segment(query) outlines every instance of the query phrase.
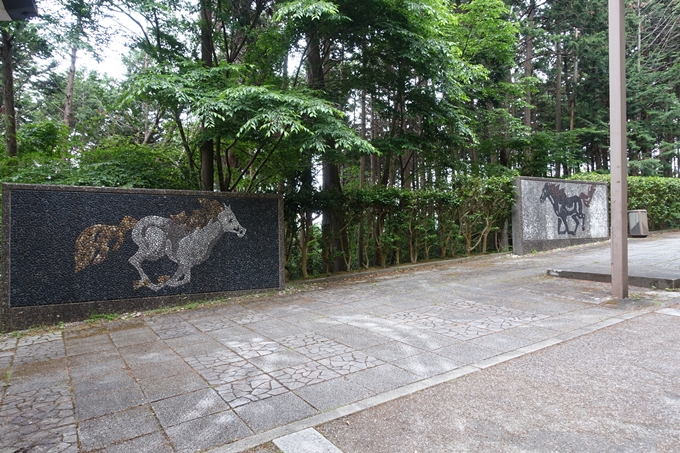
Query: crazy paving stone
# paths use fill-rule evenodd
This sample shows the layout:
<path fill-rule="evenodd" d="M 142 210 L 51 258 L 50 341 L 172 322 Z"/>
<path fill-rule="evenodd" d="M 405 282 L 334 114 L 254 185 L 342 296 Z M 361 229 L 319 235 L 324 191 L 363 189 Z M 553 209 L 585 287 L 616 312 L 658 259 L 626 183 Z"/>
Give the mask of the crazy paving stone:
<path fill-rule="evenodd" d="M 339 374 L 344 375 L 370 368 L 383 364 L 384 362 L 358 351 L 354 351 L 336 356 L 319 360 L 320 364 Z"/>
<path fill-rule="evenodd" d="M 0 446 L 7 445 L 11 447 L 10 452 L 22 452 L 68 453 L 78 453 L 76 426 L 73 424 L 50 429 L 37 429 L 29 433 L 28 432 L 17 437 L 10 433 L 4 433 L 0 426 Z"/>
<path fill-rule="evenodd" d="M 312 345 L 296 348 L 294 350 L 313 360 L 317 360 L 347 353 L 351 353 L 353 349 L 330 339 L 329 341 Z"/>
<path fill-rule="evenodd" d="M 203 370 L 212 369 L 217 367 L 221 367 L 228 364 L 243 361 L 242 357 L 228 350 L 223 350 L 208 354 L 191 357 L 185 359 L 188 364 L 199 372 Z"/>
<path fill-rule="evenodd" d="M 308 385 L 312 385 L 341 376 L 339 374 L 316 362 L 310 362 L 305 364 L 291 367 L 269 373 L 274 378 L 290 390 L 293 390 Z"/>
<path fill-rule="evenodd" d="M 14 366 L 37 362 L 42 362 L 57 359 L 65 356 L 65 349 L 63 341 L 59 338 L 51 341 L 46 340 L 28 345 L 23 345 L 17 346 L 14 362 Z"/>
<path fill-rule="evenodd" d="M 217 386 L 247 379 L 254 378 L 262 374 L 262 370 L 261 370 L 250 363 L 246 361 L 239 361 L 201 370 L 199 372 L 210 385 Z"/>
<path fill-rule="evenodd" d="M 164 327 L 151 326 L 161 339 L 168 340 L 166 339 L 178 338 L 186 336 L 198 332 L 198 329 L 191 325 L 187 323 L 183 324 L 174 326 L 162 326 Z"/>
<path fill-rule="evenodd" d="M 21 346 L 34 345 L 42 343 L 55 341 L 62 340 L 62 336 L 61 332 L 53 332 L 45 334 L 34 336 L 28 336 L 18 339 L 17 346 L 19 347 Z"/>
<path fill-rule="evenodd" d="M 222 398 L 233 408 L 281 394 L 286 393 L 288 390 L 270 376 L 263 373 L 243 380 L 233 382 L 215 387 L 215 389 Z"/>
<path fill-rule="evenodd" d="M 62 385 L 6 395 L 3 400 L 0 410 L 0 445 L 13 447 L 19 451 L 46 451 L 62 452 L 77 451 L 77 444 L 74 413 L 68 385 Z"/>
<path fill-rule="evenodd" d="M 286 347 L 293 349 L 309 346 L 315 345 L 326 342 L 331 341 L 330 339 L 321 335 L 313 333 L 303 333 L 305 334 L 300 334 L 288 336 L 278 340 L 279 343 Z"/>
<path fill-rule="evenodd" d="M 203 332 L 207 332 L 224 329 L 234 326 L 234 323 L 230 320 L 226 318 L 207 318 L 209 319 L 202 318 L 204 319 L 192 320 L 191 322 L 197 329 Z"/>
<path fill-rule="evenodd" d="M 493 333 L 492 331 L 481 326 L 466 324 L 464 323 L 451 326 L 435 328 L 433 331 L 441 335 L 464 341 Z"/>
<path fill-rule="evenodd" d="M 267 355 L 283 349 L 281 345 L 275 342 L 271 341 L 240 342 L 236 341 L 229 341 L 224 343 L 231 349 L 243 358 L 248 359 Z"/>
<path fill-rule="evenodd" d="M 6 370 L 10 366 L 11 360 L 13 356 L 13 352 L 8 351 L 6 352 L 0 352 L 0 371 Z M 4 376 L 0 376 L 0 379 L 4 378 Z"/>
<path fill-rule="evenodd" d="M 270 317 L 264 314 L 256 312 L 250 312 L 248 313 L 244 313 L 239 316 L 234 317 L 233 320 L 236 323 L 240 325 L 244 325 L 267 320 L 271 319 Z"/>
<path fill-rule="evenodd" d="M 383 318 L 385 319 L 400 322 L 410 322 L 417 321 L 430 318 L 427 314 L 415 312 L 416 311 L 410 311 L 406 312 L 400 312 L 388 315 Z"/>
<path fill-rule="evenodd" d="M 8 338 L 0 341 L 0 351 L 9 351 L 15 349 L 17 344 L 17 339 L 15 338 Z"/>
<path fill-rule="evenodd" d="M 439 318 L 430 316 L 422 318 L 408 323 L 410 324 L 424 329 L 433 329 L 455 327 L 457 323 Z"/>

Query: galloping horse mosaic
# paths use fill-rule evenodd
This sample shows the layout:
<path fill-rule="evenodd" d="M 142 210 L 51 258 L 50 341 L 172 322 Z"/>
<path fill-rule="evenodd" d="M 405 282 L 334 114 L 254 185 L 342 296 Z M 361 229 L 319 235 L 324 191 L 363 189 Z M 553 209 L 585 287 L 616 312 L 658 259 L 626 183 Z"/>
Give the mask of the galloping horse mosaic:
<path fill-rule="evenodd" d="M 133 282 L 133 288 L 147 287 L 154 291 L 167 287 L 177 287 L 189 283 L 191 279 L 191 269 L 206 260 L 220 237 L 225 233 L 234 233 L 241 239 L 247 231 L 241 226 L 230 207 L 220 202 L 202 198 L 198 200 L 202 208 L 194 211 L 190 217 L 183 212 L 169 217 L 147 216 L 137 220 L 129 216 L 124 217 L 119 225 L 107 225 L 97 224 L 87 228 L 78 236 L 75 245 L 75 269 L 78 273 L 88 266 L 102 263 L 111 251 L 117 250 L 123 243 L 126 231 L 132 230 L 131 236 L 138 248 L 137 252 L 129 259 L 129 263 L 139 272 L 140 280 Z M 166 275 L 158 276 L 157 282 L 153 283 L 142 267 L 144 261 L 155 261 L 165 256 L 179 266 L 171 277 Z"/>
<path fill-rule="evenodd" d="M 596 189 L 596 185 L 592 184 L 589 189 L 588 195 L 582 192 L 577 196 L 567 196 L 564 189 L 558 183 L 546 183 L 543 188 L 542 194 L 540 197 L 541 204 L 548 198 L 558 219 L 558 234 L 564 234 L 575 235 L 580 225 L 582 231 L 585 231 L 585 226 L 586 216 L 583 212 L 583 205 L 589 207 Z M 568 218 L 571 218 L 575 224 L 573 229 L 570 229 Z"/>

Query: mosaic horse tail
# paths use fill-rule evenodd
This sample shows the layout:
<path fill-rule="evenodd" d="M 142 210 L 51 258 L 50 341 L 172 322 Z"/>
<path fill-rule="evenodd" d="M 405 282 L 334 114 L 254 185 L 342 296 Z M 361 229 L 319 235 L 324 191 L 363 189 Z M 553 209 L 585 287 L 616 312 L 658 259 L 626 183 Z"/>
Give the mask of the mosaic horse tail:
<path fill-rule="evenodd" d="M 176 287 L 188 283 L 191 278 L 191 269 L 208 258 L 215 244 L 224 233 L 234 233 L 240 238 L 245 235 L 246 229 L 241 226 L 229 206 L 213 200 L 199 199 L 202 209 L 196 210 L 188 217 L 184 212 L 169 217 L 147 216 L 137 220 L 127 215 L 118 226 L 98 224 L 85 229 L 76 240 L 76 273 L 93 264 L 99 264 L 105 260 L 109 252 L 118 249 L 124 241 L 124 234 L 132 229 L 132 239 L 138 247 L 137 251 L 128 261 L 139 272 L 140 280 L 133 282 L 133 288 L 147 287 L 155 291 L 168 287 Z M 153 283 L 142 267 L 144 261 L 155 261 L 166 256 L 178 266 L 173 276 L 159 276 L 157 283 Z"/>
<path fill-rule="evenodd" d="M 117 250 L 124 242 L 124 234 L 135 227 L 137 220 L 129 216 L 125 216 L 118 226 L 110 225 L 97 224 L 87 228 L 81 232 L 76 241 L 75 248 L 75 268 L 76 272 L 80 272 L 91 264 L 94 265 L 99 264 L 106 260 L 109 252 Z"/>
<path fill-rule="evenodd" d="M 586 216 L 583 212 L 583 205 L 589 207 L 596 189 L 595 184 L 591 185 L 588 194 L 582 192 L 577 196 L 573 196 L 567 197 L 565 190 L 555 183 L 545 183 L 540 200 L 541 204 L 547 199 L 551 202 L 554 211 L 558 219 L 558 234 L 563 234 L 576 235 L 579 226 L 581 226 L 581 230 L 585 232 L 585 220 Z M 573 230 L 569 228 L 568 219 L 570 216 L 573 220 L 575 225 Z"/>

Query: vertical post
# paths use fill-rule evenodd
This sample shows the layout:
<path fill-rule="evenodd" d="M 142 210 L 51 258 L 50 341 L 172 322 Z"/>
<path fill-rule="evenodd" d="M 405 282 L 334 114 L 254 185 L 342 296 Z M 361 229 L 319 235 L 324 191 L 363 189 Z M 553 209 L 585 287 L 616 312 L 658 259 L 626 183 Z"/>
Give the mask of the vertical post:
<path fill-rule="evenodd" d="M 610 82 L 610 133 L 611 187 L 611 255 L 612 277 L 612 294 L 615 299 L 622 299 L 628 297 L 628 259 L 627 236 L 627 173 L 626 108 L 625 23 L 624 0 L 609 0 L 609 60 Z"/>

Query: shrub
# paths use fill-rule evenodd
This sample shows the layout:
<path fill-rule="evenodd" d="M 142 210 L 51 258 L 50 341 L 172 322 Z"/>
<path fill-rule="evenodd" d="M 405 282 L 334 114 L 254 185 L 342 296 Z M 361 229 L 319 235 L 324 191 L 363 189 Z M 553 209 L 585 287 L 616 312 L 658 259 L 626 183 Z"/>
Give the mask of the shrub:
<path fill-rule="evenodd" d="M 628 210 L 643 209 L 647 211 L 650 230 L 657 230 L 680 227 L 680 179 L 654 176 L 647 177 L 643 176 L 628 176 Z M 569 179 L 602 182 L 610 183 L 610 175 L 604 174 L 587 173 L 574 175 Z M 611 195 L 611 187 L 608 191 Z"/>

